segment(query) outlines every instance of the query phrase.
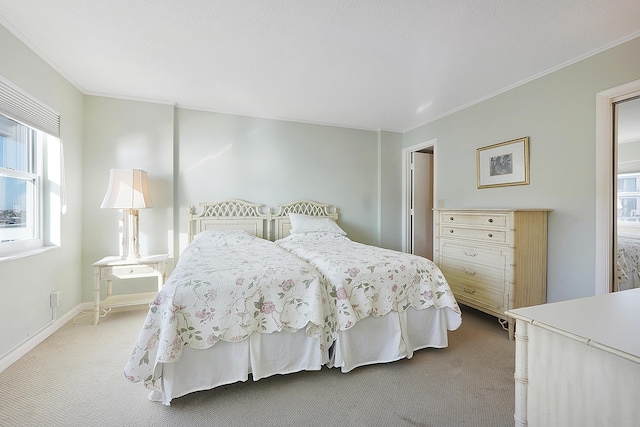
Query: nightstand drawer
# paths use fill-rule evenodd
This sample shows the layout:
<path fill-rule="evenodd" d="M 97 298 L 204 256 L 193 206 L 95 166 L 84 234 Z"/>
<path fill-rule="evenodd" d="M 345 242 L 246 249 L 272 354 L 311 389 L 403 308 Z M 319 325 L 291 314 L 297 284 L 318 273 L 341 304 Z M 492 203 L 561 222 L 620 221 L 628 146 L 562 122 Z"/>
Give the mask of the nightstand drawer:
<path fill-rule="evenodd" d="M 485 213 L 479 214 L 461 213 L 453 212 L 443 213 L 440 216 L 440 224 L 445 225 L 457 225 L 490 227 L 501 228 L 505 228 L 507 225 L 507 219 L 509 217 L 505 214 L 489 214 Z"/>
<path fill-rule="evenodd" d="M 502 229 L 482 229 L 466 228 L 444 225 L 441 228 L 441 238 L 448 238 L 471 239 L 478 241 L 496 243 L 507 243 L 508 239 L 508 234 L 506 230 Z"/>
<path fill-rule="evenodd" d="M 133 276 L 148 275 L 152 275 L 156 272 L 153 267 L 149 265 L 128 265 L 124 266 L 114 266 L 106 267 L 101 269 L 101 278 L 106 279 L 110 277 L 124 277 Z"/>

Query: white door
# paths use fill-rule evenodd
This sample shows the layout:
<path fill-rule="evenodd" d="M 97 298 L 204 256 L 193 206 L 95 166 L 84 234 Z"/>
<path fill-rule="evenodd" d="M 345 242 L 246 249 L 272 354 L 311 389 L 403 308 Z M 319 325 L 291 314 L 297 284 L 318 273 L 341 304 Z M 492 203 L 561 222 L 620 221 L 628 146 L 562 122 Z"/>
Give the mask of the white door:
<path fill-rule="evenodd" d="M 411 212 L 410 216 L 411 238 L 411 253 L 433 260 L 433 191 L 432 187 L 433 171 L 433 155 L 427 153 L 413 152 L 411 164 L 411 177 L 410 181 L 411 189 Z"/>

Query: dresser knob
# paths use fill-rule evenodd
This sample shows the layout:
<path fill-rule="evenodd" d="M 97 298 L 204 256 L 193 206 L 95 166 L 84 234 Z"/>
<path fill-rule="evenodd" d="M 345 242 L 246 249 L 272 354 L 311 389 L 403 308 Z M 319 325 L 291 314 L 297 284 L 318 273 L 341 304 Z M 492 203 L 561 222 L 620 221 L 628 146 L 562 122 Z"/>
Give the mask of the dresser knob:
<path fill-rule="evenodd" d="M 453 221 L 454 219 L 454 217 L 450 217 L 450 220 Z"/>
<path fill-rule="evenodd" d="M 450 230 L 450 233 L 454 233 L 454 230 Z"/>
<path fill-rule="evenodd" d="M 488 235 L 489 238 L 492 238 L 493 236 L 490 232 Z"/>
<path fill-rule="evenodd" d="M 488 220 L 489 223 L 492 223 L 493 221 L 492 217 L 491 219 L 490 217 Z"/>

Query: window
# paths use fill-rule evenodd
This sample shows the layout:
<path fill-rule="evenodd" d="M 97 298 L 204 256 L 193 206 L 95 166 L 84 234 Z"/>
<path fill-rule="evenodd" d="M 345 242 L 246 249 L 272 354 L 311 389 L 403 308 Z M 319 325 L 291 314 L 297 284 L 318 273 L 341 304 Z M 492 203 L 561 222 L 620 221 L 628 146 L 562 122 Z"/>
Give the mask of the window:
<path fill-rule="evenodd" d="M 39 132 L 0 114 L 0 253 L 40 246 L 42 242 L 41 231 L 41 188 L 42 158 L 38 135 Z"/>
<path fill-rule="evenodd" d="M 62 155 L 59 137 L 59 123 L 60 115 L 0 76 L 0 259 L 10 259 L 14 256 L 29 253 L 44 246 L 55 246 L 60 244 L 60 215 L 64 208 Z"/>

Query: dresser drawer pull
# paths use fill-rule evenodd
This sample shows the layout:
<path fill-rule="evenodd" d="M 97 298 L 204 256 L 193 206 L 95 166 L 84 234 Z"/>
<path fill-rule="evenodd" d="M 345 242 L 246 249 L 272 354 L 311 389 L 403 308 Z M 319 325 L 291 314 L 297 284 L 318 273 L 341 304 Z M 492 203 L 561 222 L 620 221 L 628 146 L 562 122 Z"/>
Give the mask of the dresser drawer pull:
<path fill-rule="evenodd" d="M 488 220 L 489 223 L 492 223 L 493 221 L 492 217 L 491 219 L 490 217 Z"/>
<path fill-rule="evenodd" d="M 450 217 L 450 220 L 453 221 L 454 219 L 454 217 Z"/>
<path fill-rule="evenodd" d="M 466 256 L 475 257 L 478 255 L 478 252 L 476 251 L 471 252 L 466 250 L 464 252 Z"/>
<path fill-rule="evenodd" d="M 454 230 L 450 230 L 450 233 L 454 233 Z"/>
<path fill-rule="evenodd" d="M 490 232 L 488 235 L 489 238 L 492 238 L 493 236 L 492 232 L 491 234 Z"/>
<path fill-rule="evenodd" d="M 462 286 L 462 290 L 467 293 L 471 294 L 475 294 L 476 293 L 476 289 L 468 289 L 464 286 Z"/>
<path fill-rule="evenodd" d="M 473 275 L 472 276 L 477 274 L 477 270 L 474 270 L 468 271 L 466 267 L 462 267 L 463 272 L 469 275 Z"/>

